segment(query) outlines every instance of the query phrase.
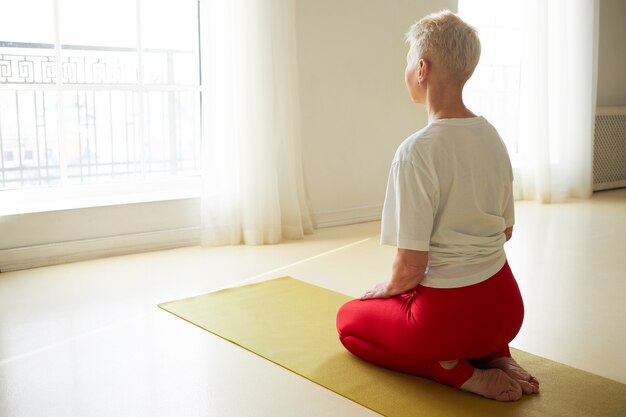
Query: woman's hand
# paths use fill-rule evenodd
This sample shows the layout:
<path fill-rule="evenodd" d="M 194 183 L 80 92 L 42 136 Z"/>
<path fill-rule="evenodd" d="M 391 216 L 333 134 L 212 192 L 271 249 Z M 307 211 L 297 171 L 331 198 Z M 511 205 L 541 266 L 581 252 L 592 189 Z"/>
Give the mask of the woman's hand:
<path fill-rule="evenodd" d="M 359 299 L 363 300 L 377 298 L 389 298 L 390 296 L 387 292 L 387 284 L 388 283 L 384 282 L 378 284 L 373 288 L 365 292 L 365 294 Z"/>
<path fill-rule="evenodd" d="M 388 298 L 402 294 L 418 286 L 423 279 L 426 267 L 428 263 L 428 252 L 424 251 L 417 251 L 405 249 L 399 249 L 393 265 L 392 279 L 387 283 L 381 283 L 366 292 L 361 298 L 363 300 L 377 298 Z"/>

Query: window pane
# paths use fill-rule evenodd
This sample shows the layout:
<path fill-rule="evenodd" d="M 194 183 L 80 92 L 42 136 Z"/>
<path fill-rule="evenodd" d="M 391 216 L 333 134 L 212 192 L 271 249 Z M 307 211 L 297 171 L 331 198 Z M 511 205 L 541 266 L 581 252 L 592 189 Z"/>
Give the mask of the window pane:
<path fill-rule="evenodd" d="M 63 66 L 63 82 L 74 84 L 88 83 L 93 84 L 133 84 L 137 82 L 137 25 L 134 1 L 116 0 L 101 1 L 89 0 L 59 0 L 61 51 Z"/>
<path fill-rule="evenodd" d="M 25 84 L 54 84 L 56 81 L 56 67 L 55 52 L 52 46 L 48 47 L 20 42 L 13 42 L 9 44 L 0 44 L 0 83 Z"/>
<path fill-rule="evenodd" d="M 131 85 L 137 83 L 137 54 L 135 50 L 127 51 L 114 48 L 103 47 L 96 49 L 90 46 L 81 46 L 80 49 L 63 49 L 62 55 L 63 71 L 63 83 L 70 84 L 126 84 Z"/>
<path fill-rule="evenodd" d="M 136 129 L 137 124 L 136 93 L 128 91 L 105 91 L 82 90 L 64 93 L 64 131 L 68 170 L 68 183 L 108 182 L 136 180 L 141 179 L 141 148 Z"/>
<path fill-rule="evenodd" d="M 22 0 L 8 3 L 0 17 L 0 84 L 17 84 L 16 89 L 0 90 L 0 189 L 78 183 L 136 181 L 151 178 L 197 175 L 200 143 L 200 117 L 198 22 L 197 0 L 109 0 L 105 2 L 98 0 Z M 55 4 L 58 4 L 61 63 L 61 84 L 57 84 L 57 64 L 54 43 Z M 142 80 L 138 78 L 140 58 L 144 69 Z M 136 15 L 138 2 L 141 6 L 139 20 Z M 19 90 L 26 83 L 30 90 Z M 141 53 L 136 47 L 142 45 Z"/>
<path fill-rule="evenodd" d="M 2 11 L 0 15 L 0 83 L 54 83 L 56 79 L 56 73 L 54 43 L 54 17 L 52 1 L 30 0 L 3 2 Z"/>
<path fill-rule="evenodd" d="M 469 107 L 475 111 L 486 116 L 498 129 L 511 154 L 515 154 L 518 148 L 517 139 L 521 59 L 522 45 L 522 26 L 523 10 L 521 1 L 504 2 L 492 0 L 459 0 L 460 15 L 479 30 L 482 47 L 482 54 L 477 68 L 465 87 L 464 98 Z"/>
<path fill-rule="evenodd" d="M 198 5 L 197 0 L 153 0 L 142 3 L 141 8 L 142 39 L 144 71 L 144 82 L 148 84 L 198 84 L 199 80 L 198 41 Z"/>
<path fill-rule="evenodd" d="M 142 166 L 146 177 L 151 179 L 197 175 L 200 136 L 199 127 L 199 92 L 187 92 L 162 91 L 154 92 L 105 91 L 82 90 L 64 93 L 64 127 L 68 164 L 68 181 L 72 183 L 125 181 L 142 179 Z M 143 134 L 145 147 L 139 139 Z"/>
<path fill-rule="evenodd" d="M 144 48 L 190 49 L 197 49 L 198 37 L 197 25 L 198 5 L 198 0 L 152 0 L 148 1 L 142 1 L 141 8 L 142 32 L 142 43 Z"/>
<path fill-rule="evenodd" d="M 136 26 L 137 28 L 135 1 L 129 0 L 59 0 L 60 34 L 62 44 L 114 47 L 136 48 L 137 40 Z"/>
<path fill-rule="evenodd" d="M 0 41 L 11 42 L 43 43 L 54 44 L 54 13 L 52 1 L 32 0 L 20 0 L 18 1 L 3 1 L 0 16 Z"/>
<path fill-rule="evenodd" d="M 481 26 L 493 24 L 496 18 L 496 12 L 498 0 L 458 0 L 458 9 L 459 13 L 468 23 L 480 29 Z"/>
<path fill-rule="evenodd" d="M 187 176 L 199 174 L 198 156 L 200 152 L 199 105 L 199 92 L 180 92 L 168 91 L 166 92 L 152 92 L 145 94 L 145 132 L 147 144 L 147 153 L 148 177 L 153 178 L 160 178 L 170 176 Z"/>
<path fill-rule="evenodd" d="M 5 90 L 0 92 L 0 189 L 11 189 L 23 187 L 31 187 L 55 185 L 60 183 L 59 150 L 57 128 L 56 93 L 47 91 L 33 91 Z"/>

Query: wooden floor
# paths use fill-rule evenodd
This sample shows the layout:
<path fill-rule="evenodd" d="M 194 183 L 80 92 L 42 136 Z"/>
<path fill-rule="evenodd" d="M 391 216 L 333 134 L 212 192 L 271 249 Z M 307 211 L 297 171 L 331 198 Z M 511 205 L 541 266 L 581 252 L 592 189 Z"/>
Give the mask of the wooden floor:
<path fill-rule="evenodd" d="M 379 223 L 367 223 L 319 230 L 303 241 L 259 247 L 186 248 L 0 274 L 0 417 L 194 416 L 248 417 L 273 416 L 375 416 L 366 409 L 156 308 L 157 303 L 207 292 L 223 287 L 287 275 L 354 296 L 388 276 L 395 249 L 378 245 Z M 626 383 L 626 285 L 626 190 L 597 193 L 593 199 L 555 205 L 521 202 L 516 204 L 517 219 L 513 238 L 506 246 L 509 261 L 521 287 L 527 309 L 524 326 L 512 346 Z"/>

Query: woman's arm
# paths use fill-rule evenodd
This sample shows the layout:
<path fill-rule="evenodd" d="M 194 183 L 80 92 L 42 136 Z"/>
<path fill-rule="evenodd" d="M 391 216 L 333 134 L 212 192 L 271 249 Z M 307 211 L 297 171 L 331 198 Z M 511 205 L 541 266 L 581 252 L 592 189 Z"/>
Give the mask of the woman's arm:
<path fill-rule="evenodd" d="M 428 264 L 428 252 L 405 249 L 398 249 L 397 254 L 392 269 L 392 279 L 388 282 L 380 283 L 363 295 L 360 299 L 381 298 L 387 298 L 404 293 L 419 285 L 424 277 L 426 268 Z M 511 239 L 513 231 L 513 226 L 509 226 L 504 232 L 507 241 Z"/>
<path fill-rule="evenodd" d="M 380 298 L 387 298 L 404 293 L 418 286 L 424 277 L 426 268 L 428 264 L 428 251 L 418 251 L 406 249 L 398 249 L 397 254 L 392 267 L 392 279 L 387 283 L 381 283 L 372 289 L 366 292 L 361 299 Z"/>

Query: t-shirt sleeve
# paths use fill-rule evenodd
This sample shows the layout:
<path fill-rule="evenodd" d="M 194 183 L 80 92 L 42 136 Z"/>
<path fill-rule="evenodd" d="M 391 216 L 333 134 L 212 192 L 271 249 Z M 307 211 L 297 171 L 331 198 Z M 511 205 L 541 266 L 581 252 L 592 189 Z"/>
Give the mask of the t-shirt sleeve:
<path fill-rule="evenodd" d="M 513 170 L 507 153 L 507 160 L 510 177 L 510 179 L 507 184 L 504 206 L 503 215 L 505 222 L 505 228 L 513 226 L 515 222 L 514 206 L 514 202 L 513 183 L 514 177 Z"/>
<path fill-rule="evenodd" d="M 509 187 L 508 194 L 506 198 L 503 215 L 505 222 L 505 227 L 507 228 L 513 226 L 515 222 L 514 207 L 514 198 L 513 193 L 511 189 L 509 189 L 513 187 Z"/>
<path fill-rule="evenodd" d="M 423 251 L 429 251 L 430 240 L 438 198 L 438 191 L 435 178 L 424 167 L 416 165 L 408 161 L 397 161 L 392 165 L 388 181 L 382 216 L 381 235 L 381 244 L 390 245 L 403 249 L 407 249 Z"/>

